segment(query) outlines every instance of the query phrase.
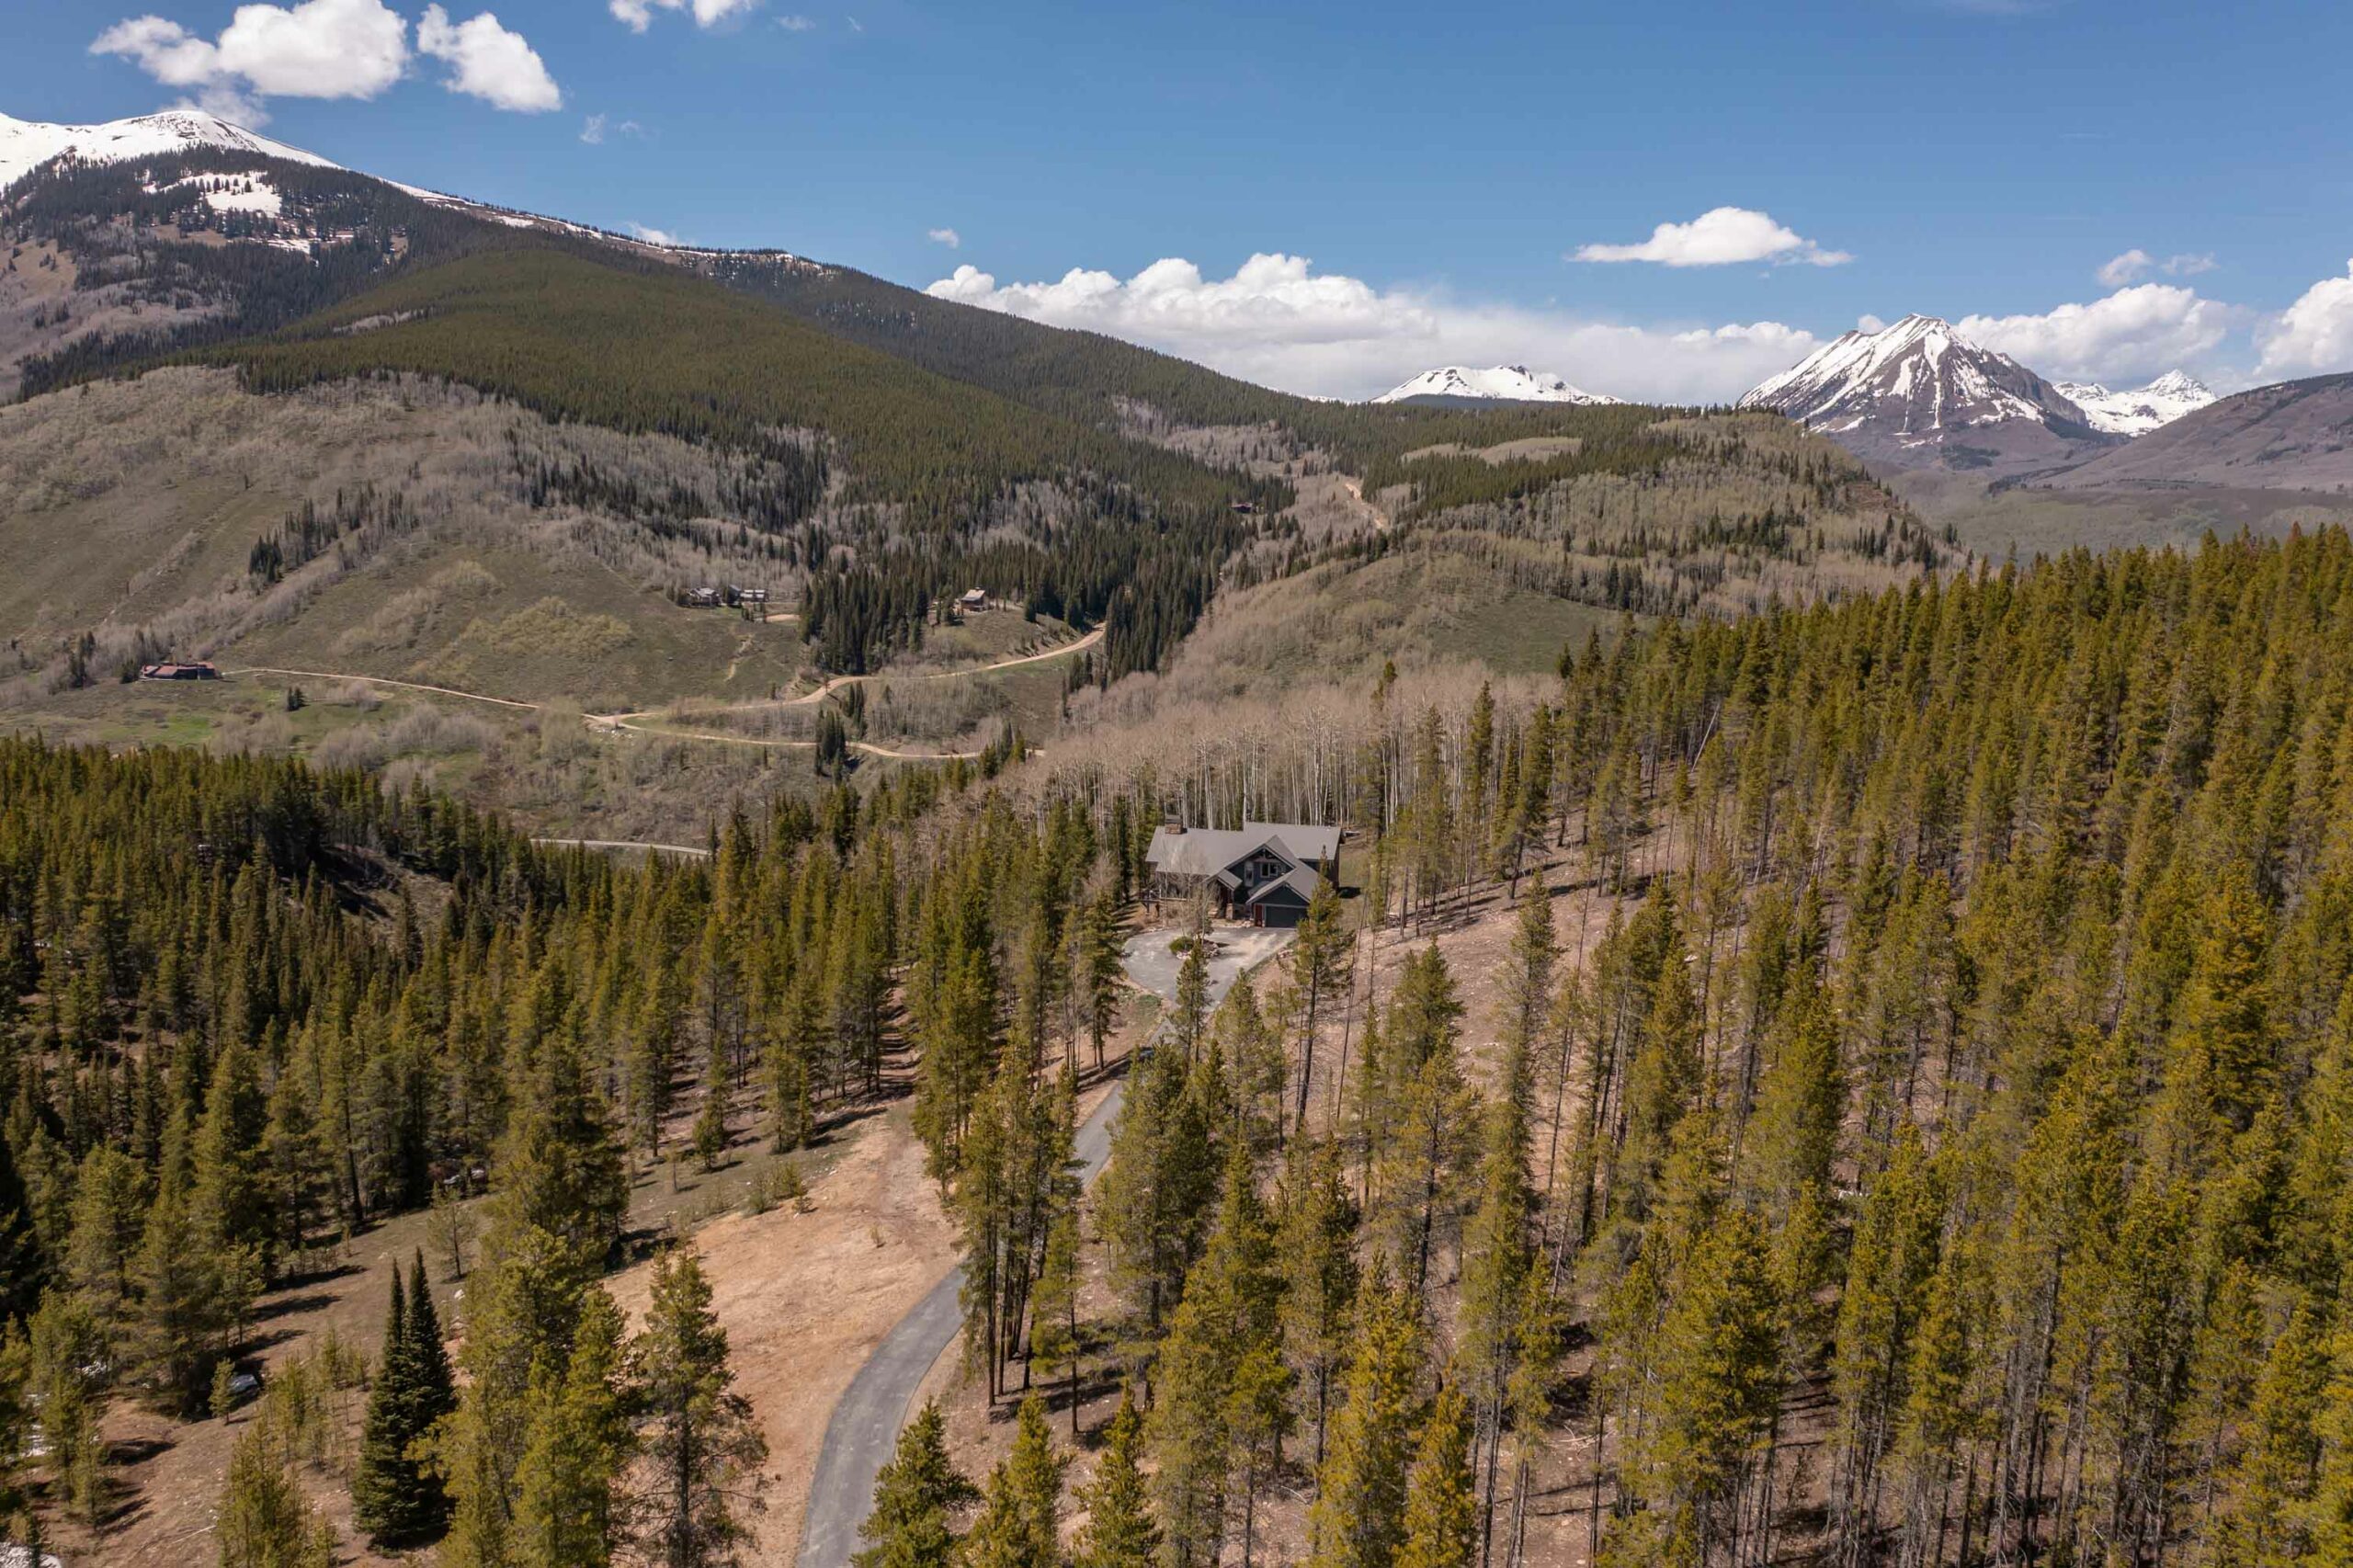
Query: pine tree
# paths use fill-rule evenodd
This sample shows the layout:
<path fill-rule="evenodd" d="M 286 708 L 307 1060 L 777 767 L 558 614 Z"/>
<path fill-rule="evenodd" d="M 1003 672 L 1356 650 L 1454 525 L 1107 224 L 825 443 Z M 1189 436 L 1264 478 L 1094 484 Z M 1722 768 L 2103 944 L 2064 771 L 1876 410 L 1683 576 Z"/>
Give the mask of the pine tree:
<path fill-rule="evenodd" d="M 1327 1457 L 1318 1474 L 1318 1493 L 1309 1516 L 1312 1568 L 1390 1568 L 1404 1537 L 1406 1486 L 1413 1437 L 1422 1408 L 1421 1386 L 1426 1352 L 1416 1294 L 1390 1282 L 1384 1265 L 1377 1263 L 1358 1299 L 1353 1354 L 1346 1381 L 1346 1399 L 1332 1426 Z"/>
<path fill-rule="evenodd" d="M 1433 945 L 1406 960 L 1381 1039 L 1388 1058 L 1384 1071 L 1390 1119 L 1375 1164 L 1376 1215 L 1379 1233 L 1417 1294 L 1428 1286 L 1432 1257 L 1459 1210 L 1460 1185 L 1469 1152 L 1476 1145 L 1475 1102 L 1461 1074 L 1460 1022 L 1463 1010 L 1453 977 L 1441 952 Z"/>
<path fill-rule="evenodd" d="M 1086 1032 L 1098 1074 L 1104 1066 L 1104 1046 L 1117 1024 L 1123 994 L 1124 967 L 1118 900 L 1115 890 L 1107 888 L 1086 906 L 1081 927 L 1078 967 Z"/>
<path fill-rule="evenodd" d="M 1337 892 L 1329 881 L 1319 876 L 1306 912 L 1299 925 L 1289 962 L 1301 1000 L 1301 1040 L 1299 1085 L 1292 1123 L 1294 1134 L 1304 1129 L 1314 1067 L 1316 1033 L 1324 1003 L 1335 994 L 1345 993 L 1353 972 L 1354 936 L 1346 929 Z"/>
<path fill-rule="evenodd" d="M 1408 1477 L 1403 1538 L 1393 1560 L 1395 1568 L 1470 1568 L 1478 1549 L 1480 1508 L 1472 1471 L 1471 1411 L 1461 1392 L 1451 1384 L 1441 1390 L 1423 1427 L 1420 1449 Z"/>
<path fill-rule="evenodd" d="M 1199 1245 L 1206 1209 L 1214 1194 L 1217 1171 L 1208 1119 L 1189 1087 L 1186 1062 L 1173 1051 L 1159 1051 L 1142 1063 L 1123 1102 L 1111 1135 L 1111 1157 L 1096 1201 L 1097 1223 L 1109 1249 L 1112 1278 L 1155 1337 L 1182 1291 L 1184 1278 Z"/>
<path fill-rule="evenodd" d="M 733 1391 L 726 1336 L 710 1311 L 711 1291 L 697 1254 L 689 1249 L 673 1249 L 655 1262 L 645 1327 L 631 1343 L 629 1355 L 639 1449 L 650 1462 L 650 1475 L 636 1507 L 647 1551 L 668 1568 L 717 1568 L 734 1562 L 747 1535 L 738 1511 L 756 1508 L 766 1447 L 745 1396 Z"/>
<path fill-rule="evenodd" d="M 621 1483 L 635 1449 L 629 1423 L 630 1394 L 620 1312 L 602 1290 L 595 1290 L 584 1303 L 567 1366 L 559 1369 L 543 1362 L 534 1370 L 527 1403 L 526 1440 L 514 1474 L 515 1505 L 511 1527 L 503 1534 L 501 1561 L 517 1568 L 601 1568 L 611 1561 L 631 1517 Z"/>
<path fill-rule="evenodd" d="M 816 975 L 813 965 L 803 964 L 787 987 L 781 1014 L 768 1038 L 766 1053 L 773 1147 L 780 1154 L 801 1147 L 808 1141 L 813 1127 L 812 1070 L 822 1026 Z"/>
<path fill-rule="evenodd" d="M 64 1260 L 64 1277 L 105 1321 L 120 1325 L 131 1313 L 134 1262 L 138 1256 L 147 1197 L 146 1173 L 130 1154 L 104 1145 L 91 1150 L 83 1162 L 74 1187 L 71 1236 Z"/>
<path fill-rule="evenodd" d="M 984 1492 L 983 1508 L 964 1543 L 961 1558 L 971 1568 L 1056 1568 L 1061 1562 L 1058 1521 L 1061 1494 L 1067 1460 L 1054 1450 L 1040 1401 L 1033 1394 L 1022 1401 L 1011 1454 L 993 1471 Z"/>
<path fill-rule="evenodd" d="M 2321 1442 L 2309 1513 L 2313 1559 L 2319 1568 L 2353 1568 L 2353 1334 L 2341 1325 L 2335 1337 L 2329 1372 L 2313 1426 Z"/>
<path fill-rule="evenodd" d="M 519 1237 L 526 1226 L 553 1237 L 568 1256 L 568 1267 L 585 1277 L 601 1268 L 617 1244 L 628 1198 L 628 1178 L 598 1093 L 576 1048 L 564 1041 L 548 1042 L 541 1060 L 499 1151 L 494 1172 L 492 1236 Z"/>
<path fill-rule="evenodd" d="M 1648 1508 L 1663 1561 L 1699 1568 L 1723 1542 L 1737 1540 L 1733 1510 L 1758 1437 L 1779 1394 L 1777 1317 L 1761 1233 L 1745 1210 L 1722 1210 L 1675 1272 L 1654 1362 L 1661 1373 L 1633 1467 L 1632 1489 Z"/>
<path fill-rule="evenodd" d="M 150 1212 L 132 1273 L 140 1302 L 134 1329 L 136 1358 L 145 1381 L 160 1406 L 191 1416 L 200 1410 L 208 1392 L 212 1363 L 221 1352 L 228 1319 L 220 1268 L 209 1250 L 189 1244 L 189 1214 L 177 1186 L 168 1180 Z"/>
<path fill-rule="evenodd" d="M 1208 929 L 1205 923 L 1197 923 L 1188 935 L 1178 973 L 1176 991 L 1165 1025 L 1172 1045 L 1188 1065 L 1199 1053 L 1210 1015 L 1208 996 Z"/>
<path fill-rule="evenodd" d="M 1228 1483 L 1235 1467 L 1234 1396 L 1242 1364 L 1255 1351 L 1271 1362 L 1279 1344 L 1275 1314 L 1279 1280 L 1273 1265 L 1272 1238 L 1258 1199 L 1247 1147 L 1238 1142 L 1229 1145 L 1224 1194 L 1208 1247 L 1188 1278 L 1186 1290 L 1161 1353 L 1161 1379 L 1148 1426 L 1156 1469 L 1153 1486 L 1169 1560 L 1179 1566 L 1216 1562 L 1224 1534 Z M 1245 1410 L 1256 1418 L 1263 1405 Z"/>
<path fill-rule="evenodd" d="M 1081 1233 L 1079 1209 L 1076 1203 L 1061 1204 L 1048 1229 L 1042 1258 L 1031 1297 L 1032 1325 L 1030 1354 L 1050 1371 L 1058 1365 L 1066 1369 L 1066 1392 L 1074 1440 L 1077 1435 L 1079 1413 L 1078 1375 L 1081 1343 L 1078 1332 Z"/>
<path fill-rule="evenodd" d="M 457 1408 L 454 1380 L 420 1248 L 413 1254 L 406 1322 L 415 1411 L 419 1435 L 425 1435 Z"/>
<path fill-rule="evenodd" d="M 1143 1421 L 1128 1392 L 1123 1391 L 1120 1405 L 1106 1430 L 1104 1451 L 1091 1480 L 1078 1491 L 1078 1501 L 1087 1518 L 1077 1536 L 1073 1555 L 1074 1568 L 1146 1568 L 1157 1559 L 1163 1539 L 1152 1514 L 1148 1484 L 1140 1468 L 1143 1447 Z"/>
<path fill-rule="evenodd" d="M 457 1412 L 442 1427 L 436 1441 L 437 1463 L 453 1503 L 449 1532 L 440 1551 L 443 1568 L 504 1568 L 509 1561 L 518 1503 L 517 1468 L 531 1439 L 538 1391 L 572 1363 L 579 1327 L 601 1308 L 603 1293 L 581 1267 L 581 1247 L 510 1214 L 494 1223 L 468 1294 L 470 1308 L 460 1358 L 466 1375 Z"/>
<path fill-rule="evenodd" d="M 272 1421 L 256 1421 L 238 1441 L 228 1466 L 214 1528 L 221 1568 L 329 1568 L 335 1559 L 333 1536 L 316 1517 L 302 1494 L 282 1437 Z"/>
<path fill-rule="evenodd" d="M 47 1267 L 28 1199 L 26 1187 L 6 1129 L 0 1126 L 0 1323 L 28 1318 L 46 1278 Z M 16 1004 L 15 979 L 6 960 L 0 960 L 0 1039 L 11 1028 L 5 1012 Z M 0 1062 L 5 1062 L 7 1053 L 0 1051 Z"/>
<path fill-rule="evenodd" d="M 1508 1425 L 1510 1398 L 1523 1350 L 1522 1316 L 1536 1263 L 1532 1221 L 1534 1197 L 1527 1179 L 1526 1050 L 1514 1046 L 1507 1059 L 1504 1085 L 1489 1112 L 1481 1175 L 1481 1197 L 1464 1238 L 1457 1374 L 1472 1400 L 1480 1472 L 1480 1555 L 1483 1562 L 1492 1533 L 1504 1434 Z"/>
<path fill-rule="evenodd" d="M 1283 1276 L 1279 1312 L 1284 1350 L 1304 1408 L 1311 1413 L 1314 1433 L 1313 1464 L 1323 1464 L 1334 1377 L 1345 1363 L 1358 1275 L 1353 1244 L 1357 1217 L 1341 1174 L 1337 1151 L 1334 1145 L 1296 1139 L 1289 1149 L 1275 1254 Z"/>
<path fill-rule="evenodd" d="M 713 1038 L 702 1083 L 702 1096 L 689 1142 L 704 1171 L 716 1171 L 724 1159 L 729 1139 L 727 1115 L 731 1082 L 724 1040 Z"/>
<path fill-rule="evenodd" d="M 189 1198 L 190 1220 L 204 1248 L 220 1259 L 239 1249 L 253 1249 L 267 1278 L 277 1241 L 267 1183 L 260 1166 L 261 1144 L 267 1127 L 267 1103 L 252 1052 L 233 1038 L 213 1064 L 206 1111 L 193 1146 L 194 1188 Z"/>
<path fill-rule="evenodd" d="M 380 1362 L 365 1414 L 358 1465 L 352 1483 L 355 1524 L 377 1545 L 404 1544 L 429 1534 L 422 1495 L 427 1482 L 410 1449 L 421 1432 L 417 1418 L 420 1371 L 415 1363 L 415 1344 L 407 1330 L 407 1296 L 401 1271 L 395 1265 Z"/>
<path fill-rule="evenodd" d="M 854 1554 L 856 1568 L 951 1568 L 957 1540 L 951 1518 L 953 1511 L 978 1499 L 978 1491 L 953 1465 L 947 1451 L 944 1421 L 935 1403 L 929 1402 L 899 1435 L 893 1458 L 880 1472 L 871 1511 L 859 1531 L 872 1545 Z"/>
<path fill-rule="evenodd" d="M 2249 1447 L 2233 1480 L 2231 1503 L 2221 1535 L 2221 1560 L 2261 1565 L 2303 1562 L 2313 1484 L 2322 1470 L 2323 1446 L 2317 1431 L 2325 1397 L 2331 1392 L 2325 1321 L 2309 1307 L 2299 1306 L 2272 1347 L 2259 1376 L 2248 1416 Z"/>
<path fill-rule="evenodd" d="M 1251 1568 L 1256 1553 L 1260 1498 L 1281 1468 L 1283 1446 L 1293 1426 L 1292 1376 L 1274 1335 L 1262 1333 L 1247 1340 L 1231 1372 L 1222 1419 L 1230 1451 L 1226 1493 L 1229 1526 L 1239 1529 L 1243 1568 Z"/>

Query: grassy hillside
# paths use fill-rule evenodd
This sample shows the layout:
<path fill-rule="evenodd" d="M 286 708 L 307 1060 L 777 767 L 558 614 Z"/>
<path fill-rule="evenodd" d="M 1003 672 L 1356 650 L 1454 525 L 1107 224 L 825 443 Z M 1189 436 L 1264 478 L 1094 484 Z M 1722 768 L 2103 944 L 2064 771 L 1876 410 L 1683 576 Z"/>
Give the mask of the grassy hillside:
<path fill-rule="evenodd" d="M 2011 556 L 2023 560 L 2078 548 L 2096 550 L 2166 545 L 2190 549 L 2208 532 L 2228 537 L 2244 529 L 2269 537 L 2353 517 L 2353 499 L 2296 491 L 2208 486 L 2135 490 L 2052 489 L 2037 486 L 1989 488 L 1984 481 L 1966 475 L 1922 472 L 1893 476 L 1889 487 L 1971 551 L 1997 560 Z"/>

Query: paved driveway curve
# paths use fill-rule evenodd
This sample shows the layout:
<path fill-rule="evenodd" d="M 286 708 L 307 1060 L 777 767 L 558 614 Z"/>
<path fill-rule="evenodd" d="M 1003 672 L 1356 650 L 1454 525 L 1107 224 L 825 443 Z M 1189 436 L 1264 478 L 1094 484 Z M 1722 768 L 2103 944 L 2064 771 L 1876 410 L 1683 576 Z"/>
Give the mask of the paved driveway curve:
<path fill-rule="evenodd" d="M 858 1530 L 869 1513 L 879 1472 L 891 1457 L 917 1391 L 935 1362 L 961 1329 L 961 1266 L 951 1270 L 893 1327 L 861 1367 L 834 1409 L 818 1455 L 799 1555 L 800 1568 L 847 1568 L 859 1544 Z M 1110 1126 L 1123 1096 L 1124 1081 L 1118 1081 L 1076 1132 L 1076 1150 L 1083 1181 L 1091 1182 L 1108 1160 Z"/>
<path fill-rule="evenodd" d="M 881 1468 L 888 1462 L 922 1381 L 961 1329 L 961 1267 L 951 1270 L 892 1329 L 856 1374 L 830 1416 L 817 1460 L 798 1559 L 799 1568 L 849 1568 Z M 1242 972 L 1269 960 L 1288 946 L 1294 933 L 1278 930 L 1221 928 L 1212 934 L 1218 948 L 1210 963 L 1209 1001 L 1212 1010 Z M 1167 950 L 1175 933 L 1163 927 L 1131 937 L 1125 953 L 1130 978 L 1142 988 L 1172 1001 L 1181 959 Z M 1076 1153 L 1082 1181 L 1091 1183 L 1108 1159 L 1110 1128 L 1122 1099 L 1125 1081 L 1118 1081 L 1076 1132 Z"/>

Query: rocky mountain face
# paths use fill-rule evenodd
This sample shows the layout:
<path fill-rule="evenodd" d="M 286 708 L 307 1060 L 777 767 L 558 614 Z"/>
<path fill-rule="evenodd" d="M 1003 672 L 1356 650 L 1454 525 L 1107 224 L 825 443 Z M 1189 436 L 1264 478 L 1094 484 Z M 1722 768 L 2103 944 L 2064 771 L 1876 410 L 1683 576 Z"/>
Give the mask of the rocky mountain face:
<path fill-rule="evenodd" d="M 1502 366 L 1482 369 L 1449 365 L 1427 371 L 1370 400 L 1381 403 L 1402 403 L 1449 405 L 1465 405 L 1491 402 L 1552 403 L 1577 405 L 1616 404 L 1622 400 L 1580 389 L 1555 374 L 1532 372 L 1526 366 Z"/>
<path fill-rule="evenodd" d="M 2191 376 L 2178 369 L 2168 372 L 2139 389 L 2113 392 L 2096 382 L 2059 382 L 2058 390 L 2083 410 L 2093 427 L 2105 433 L 2136 438 L 2217 401 L 2217 394 Z"/>
<path fill-rule="evenodd" d="M 2053 384 L 2009 357 L 1972 343 L 1942 319 L 1915 314 L 1878 331 L 1851 331 L 1742 397 L 1739 406 L 1774 410 L 1810 426 L 1868 460 L 1902 468 L 1937 467 L 2006 474 L 2060 467 L 2120 439 L 2094 426 L 2087 413 Z"/>

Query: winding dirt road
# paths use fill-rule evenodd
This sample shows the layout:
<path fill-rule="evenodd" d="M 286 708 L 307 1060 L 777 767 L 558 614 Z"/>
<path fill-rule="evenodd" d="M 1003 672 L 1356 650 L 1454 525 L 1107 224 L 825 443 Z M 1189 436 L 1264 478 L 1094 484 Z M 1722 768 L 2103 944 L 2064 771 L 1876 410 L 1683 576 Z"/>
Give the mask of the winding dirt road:
<path fill-rule="evenodd" d="M 222 670 L 224 675 L 278 675 L 309 679 L 334 680 L 412 690 L 494 705 L 509 709 L 536 711 L 544 710 L 544 703 L 506 699 L 447 687 L 347 672 L 334 672 L 272 666 L 240 666 Z"/>
<path fill-rule="evenodd" d="M 1061 658 L 1089 649 L 1102 641 L 1106 629 L 1100 625 L 1076 639 L 1037 653 L 1007 658 L 985 665 L 938 671 L 895 674 L 886 671 L 873 674 L 836 676 L 810 691 L 794 697 L 716 705 L 693 710 L 697 714 L 783 709 L 814 704 L 839 690 L 870 681 L 927 681 L 974 676 Z M 606 722 L 620 723 L 628 721 L 655 717 L 665 710 L 651 710 L 598 716 Z"/>
<path fill-rule="evenodd" d="M 1076 639 L 1043 651 L 981 665 L 896 676 L 887 673 L 835 676 L 808 693 L 792 698 L 711 705 L 692 710 L 693 717 L 706 719 L 729 713 L 770 710 L 814 704 L 847 687 L 876 680 L 939 680 L 978 676 L 1065 657 L 1086 650 L 1102 641 L 1106 629 L 1099 626 Z M 546 711 L 546 703 L 504 698 L 449 687 L 346 671 L 327 671 L 276 666 L 240 666 L 224 669 L 223 674 L 277 676 L 324 681 L 339 681 L 407 690 L 527 711 Z M 671 710 L 657 709 L 582 717 L 589 726 L 665 738 L 773 749 L 815 749 L 815 740 L 764 738 L 683 728 L 650 721 Z M 977 760 L 982 753 L 896 748 L 861 740 L 847 743 L 850 750 L 867 756 L 899 761 Z"/>

